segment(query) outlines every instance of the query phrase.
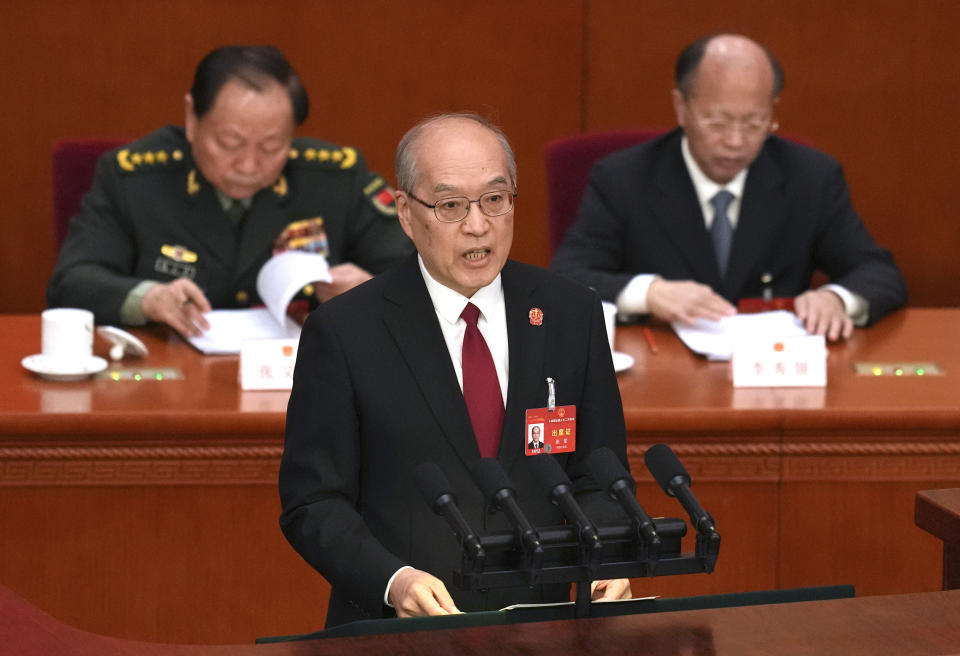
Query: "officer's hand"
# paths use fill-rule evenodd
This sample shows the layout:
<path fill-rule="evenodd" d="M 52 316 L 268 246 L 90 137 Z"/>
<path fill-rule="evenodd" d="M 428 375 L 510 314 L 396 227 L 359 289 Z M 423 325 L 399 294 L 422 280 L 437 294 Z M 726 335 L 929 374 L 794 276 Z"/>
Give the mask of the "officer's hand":
<path fill-rule="evenodd" d="M 372 278 L 372 275 L 357 265 L 350 263 L 343 263 L 332 267 L 328 270 L 333 278 L 332 282 L 318 282 L 314 284 L 317 301 L 324 302 Z"/>
<path fill-rule="evenodd" d="M 146 317 L 150 320 L 167 324 L 181 334 L 187 336 L 199 336 L 203 330 L 209 329 L 209 324 L 202 314 L 211 311 L 210 303 L 197 285 L 187 278 L 181 278 L 169 283 L 155 285 L 147 292 L 142 301 L 141 308 Z"/>
<path fill-rule="evenodd" d="M 828 340 L 835 341 L 841 338 L 847 339 L 852 336 L 854 328 L 852 320 L 846 313 L 843 302 L 838 295 L 827 289 L 820 289 L 805 292 L 794 299 L 794 313 L 802 320 L 808 333 L 816 335 L 826 335 Z"/>
<path fill-rule="evenodd" d="M 632 597 L 632 593 L 629 579 L 618 579 L 614 580 L 603 580 L 593 581 L 591 585 L 591 595 L 592 601 L 629 599 Z"/>
<path fill-rule="evenodd" d="M 658 278 L 650 284 L 647 294 L 647 307 L 651 314 L 667 322 L 679 321 L 689 325 L 699 318 L 716 320 L 736 314 L 736 308 L 706 285 L 691 281 L 670 281 Z"/>
<path fill-rule="evenodd" d="M 443 582 L 428 573 L 416 569 L 408 568 L 400 571 L 392 581 L 388 595 L 390 601 L 397 613 L 397 617 L 409 617 L 433 615 L 443 615 L 459 613 Z"/>

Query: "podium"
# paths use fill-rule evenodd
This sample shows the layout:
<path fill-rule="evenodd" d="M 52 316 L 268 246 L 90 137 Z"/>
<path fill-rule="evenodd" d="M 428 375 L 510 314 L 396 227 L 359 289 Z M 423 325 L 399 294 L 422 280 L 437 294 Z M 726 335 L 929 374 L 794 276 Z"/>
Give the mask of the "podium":
<path fill-rule="evenodd" d="M 570 620 L 575 619 L 575 602 L 556 604 L 525 605 L 504 610 L 465 613 L 457 615 L 411 618 L 388 618 L 357 621 L 306 634 L 257 638 L 257 644 L 379 635 L 425 631 L 461 629 L 466 628 Z M 854 598 L 855 590 L 851 584 L 793 589 L 721 594 L 674 598 L 643 598 L 592 604 L 590 618 L 605 618 L 667 612 L 683 611 Z"/>

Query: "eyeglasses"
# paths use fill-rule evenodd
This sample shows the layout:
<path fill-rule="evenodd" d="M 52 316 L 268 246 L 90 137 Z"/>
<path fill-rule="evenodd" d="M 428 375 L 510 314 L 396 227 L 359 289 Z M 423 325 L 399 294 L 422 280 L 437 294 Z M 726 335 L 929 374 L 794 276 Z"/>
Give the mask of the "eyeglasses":
<path fill-rule="evenodd" d="M 725 137 L 737 130 L 746 138 L 753 139 L 760 137 L 777 130 L 779 126 L 778 122 L 771 117 L 740 120 L 722 118 L 700 117 L 691 108 L 691 115 L 700 127 L 714 136 Z"/>
<path fill-rule="evenodd" d="M 412 192 L 406 192 L 409 196 L 426 207 L 433 209 L 437 220 L 443 223 L 458 223 L 468 216 L 471 204 L 477 203 L 482 213 L 489 217 L 494 217 L 506 214 L 512 210 L 517 193 L 504 190 L 493 190 L 480 195 L 478 199 L 472 200 L 465 196 L 460 196 L 441 198 L 432 205 L 415 196 Z"/>

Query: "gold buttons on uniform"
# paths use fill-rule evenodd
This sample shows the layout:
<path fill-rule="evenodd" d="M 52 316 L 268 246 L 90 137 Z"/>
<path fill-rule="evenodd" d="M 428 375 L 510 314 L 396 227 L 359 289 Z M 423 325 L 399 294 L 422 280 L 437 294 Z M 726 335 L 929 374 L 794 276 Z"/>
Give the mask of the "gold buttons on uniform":
<path fill-rule="evenodd" d="M 247 291 L 241 290 L 236 293 L 236 301 L 241 304 L 246 304 L 248 300 L 248 296 Z"/>

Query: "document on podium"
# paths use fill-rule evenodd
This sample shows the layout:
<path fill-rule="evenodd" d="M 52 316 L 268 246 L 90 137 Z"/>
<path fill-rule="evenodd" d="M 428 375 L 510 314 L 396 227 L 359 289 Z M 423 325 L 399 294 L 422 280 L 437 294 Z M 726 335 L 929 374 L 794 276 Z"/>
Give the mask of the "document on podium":
<path fill-rule="evenodd" d="M 803 336 L 807 334 L 800 319 L 791 312 L 781 310 L 768 312 L 748 314 L 738 314 L 715 321 L 698 318 L 692 326 L 673 321 L 672 326 L 678 336 L 690 350 L 711 360 L 726 361 L 731 359 L 735 342 L 755 336 L 774 337 L 784 337 Z"/>
<path fill-rule="evenodd" d="M 322 254 L 299 251 L 286 251 L 273 257 L 264 264 L 257 276 L 257 290 L 266 307 L 234 310 L 214 310 L 204 315 L 211 327 L 201 335 L 188 338 L 189 343 L 204 354 L 238 354 L 243 341 L 253 339 L 283 339 L 299 337 L 300 326 L 285 313 L 289 303 L 304 286 L 315 282 L 332 280 L 326 259 Z"/>
<path fill-rule="evenodd" d="M 512 604 L 499 609 L 499 612 L 503 612 L 528 609 L 556 607 L 572 607 L 575 602 L 571 601 L 564 601 L 560 602 L 530 603 L 522 603 Z M 639 597 L 633 597 L 625 599 L 604 599 L 593 601 L 590 603 L 609 604 L 616 604 L 654 600 L 660 598 L 658 594 L 653 596 Z"/>

